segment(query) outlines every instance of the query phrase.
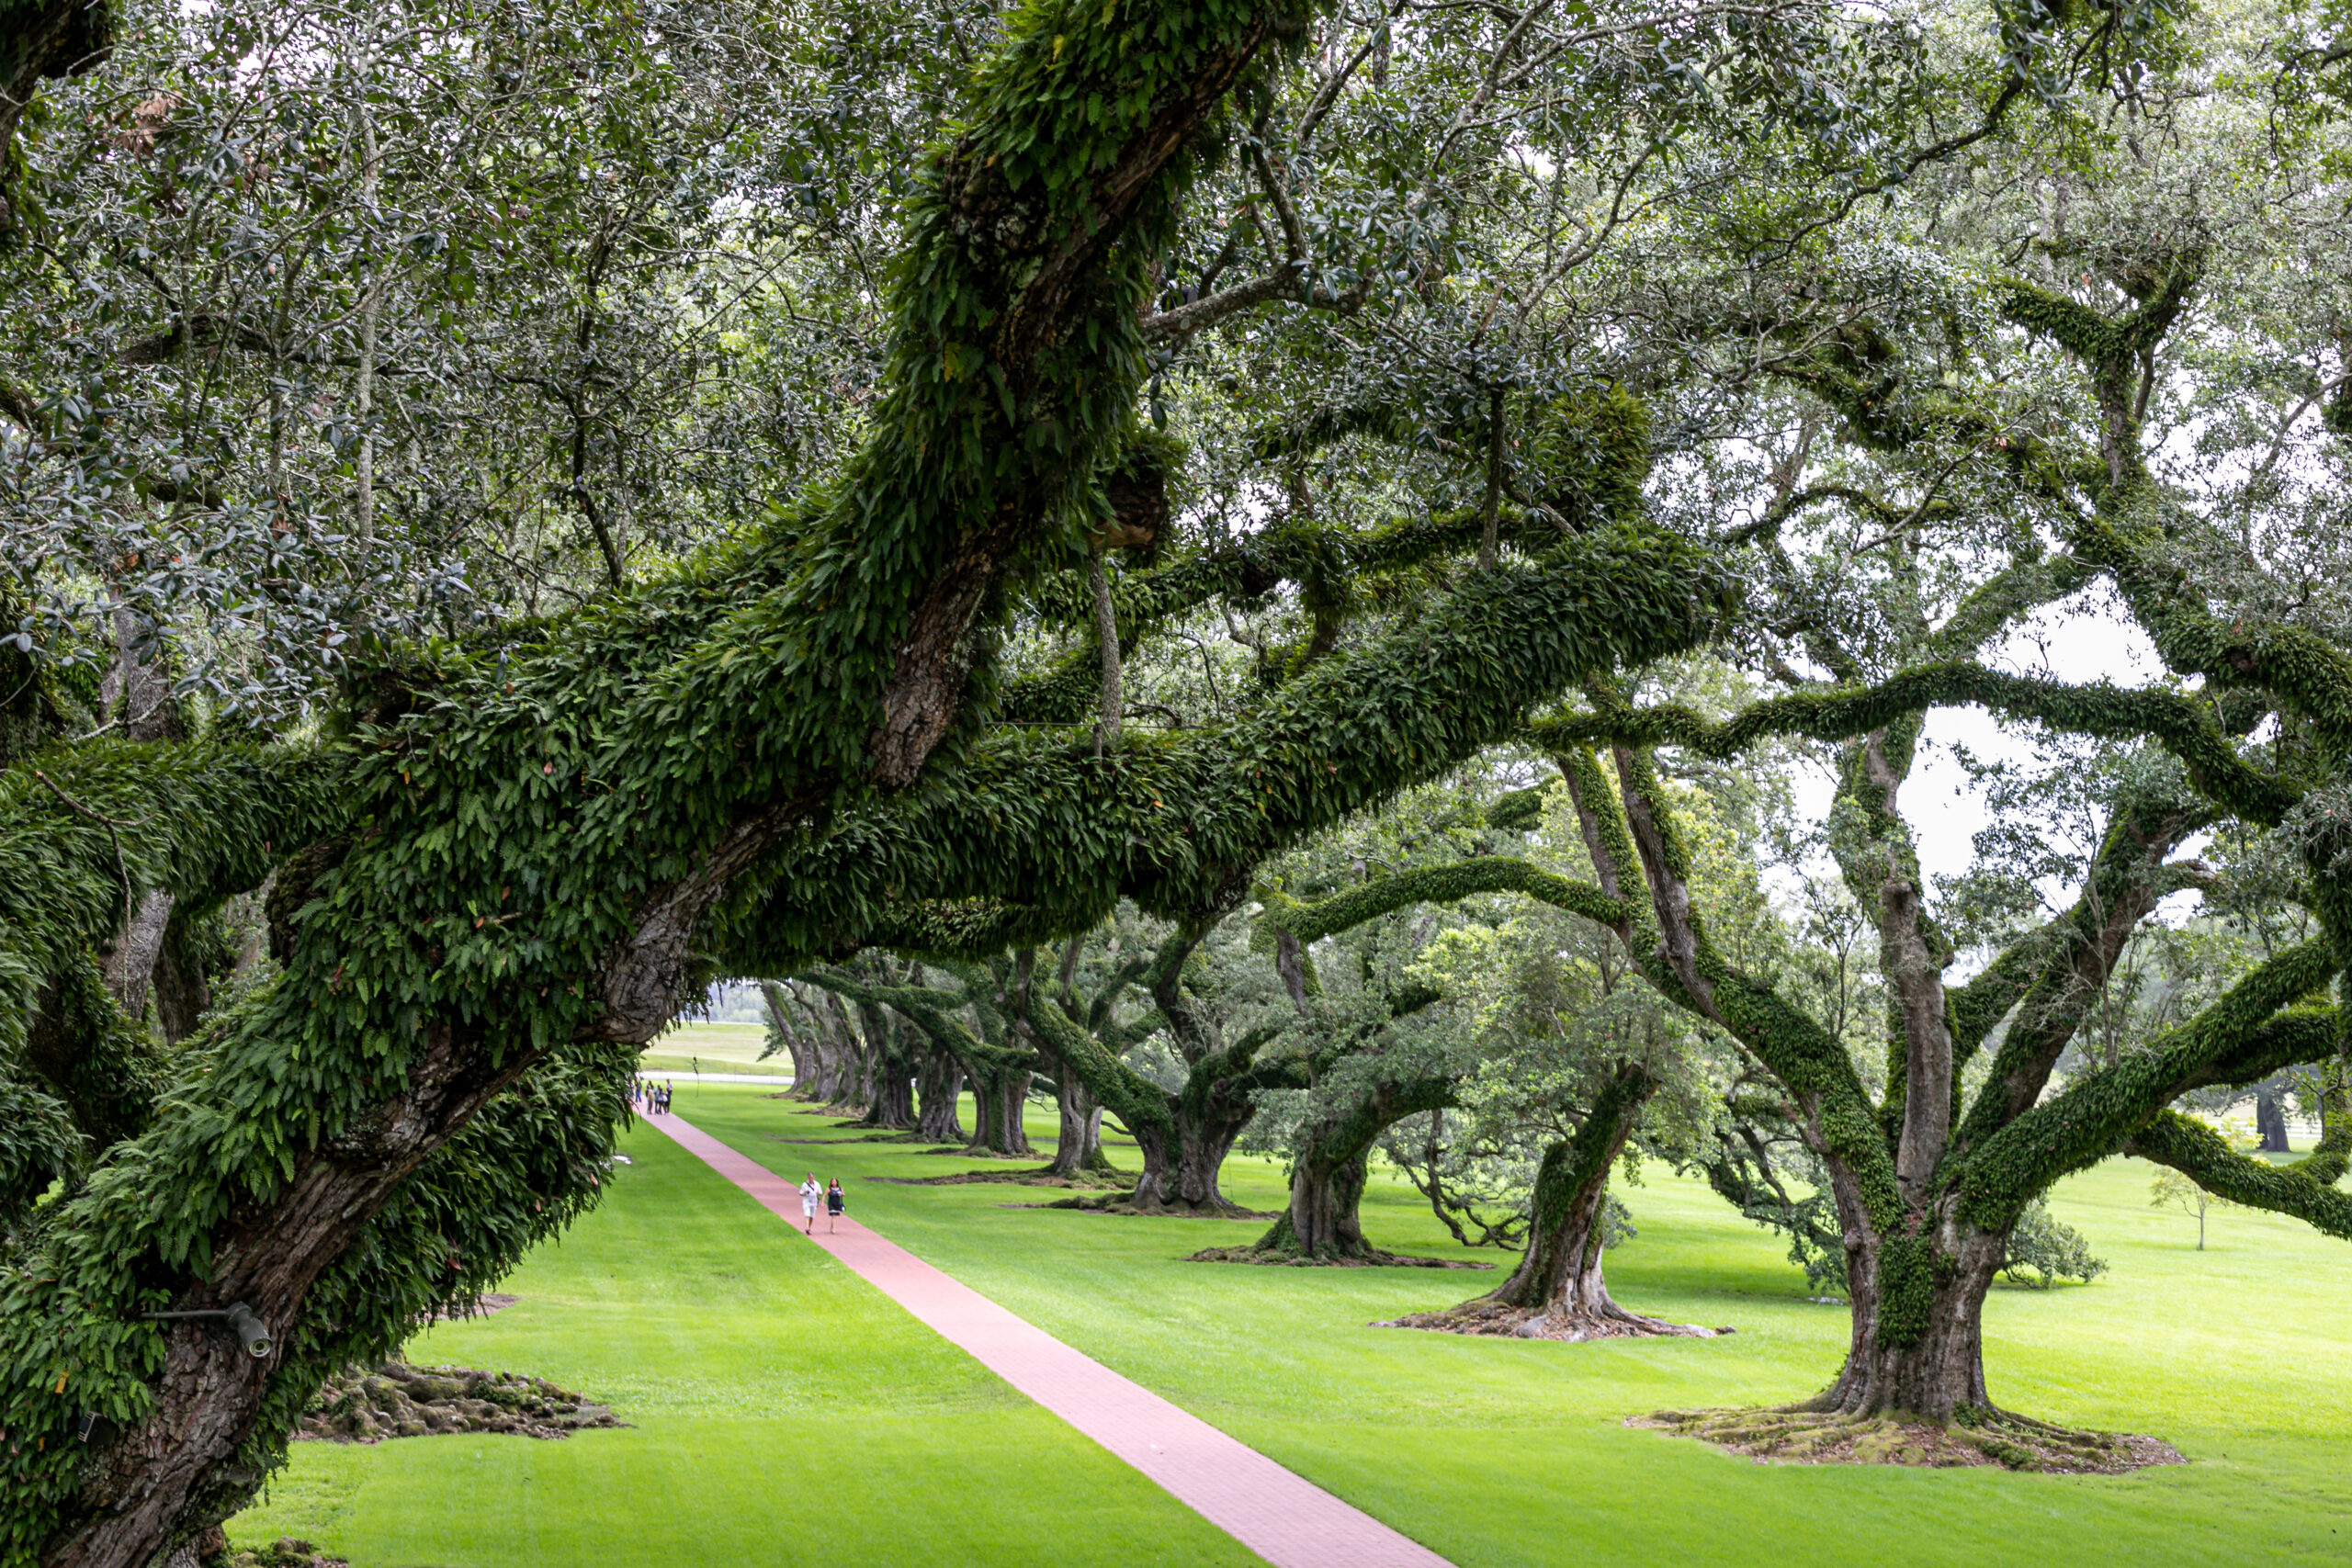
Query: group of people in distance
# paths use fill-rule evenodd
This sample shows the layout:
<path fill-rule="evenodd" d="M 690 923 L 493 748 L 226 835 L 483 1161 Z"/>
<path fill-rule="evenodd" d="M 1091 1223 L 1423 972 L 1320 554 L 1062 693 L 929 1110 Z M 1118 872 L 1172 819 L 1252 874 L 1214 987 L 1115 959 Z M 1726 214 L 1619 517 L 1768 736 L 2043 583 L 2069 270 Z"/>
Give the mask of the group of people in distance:
<path fill-rule="evenodd" d="M 813 1223 L 821 1203 L 829 1219 L 829 1233 L 836 1229 L 838 1218 L 846 1211 L 845 1196 L 838 1178 L 833 1179 L 829 1185 L 820 1184 L 819 1177 L 812 1171 L 798 1190 L 808 1233 L 813 1235 Z"/>
<path fill-rule="evenodd" d="M 633 1108 L 645 1114 L 666 1113 L 670 1109 L 673 1092 L 671 1085 L 667 1082 L 657 1085 L 645 1078 L 632 1078 L 629 1098 Z"/>

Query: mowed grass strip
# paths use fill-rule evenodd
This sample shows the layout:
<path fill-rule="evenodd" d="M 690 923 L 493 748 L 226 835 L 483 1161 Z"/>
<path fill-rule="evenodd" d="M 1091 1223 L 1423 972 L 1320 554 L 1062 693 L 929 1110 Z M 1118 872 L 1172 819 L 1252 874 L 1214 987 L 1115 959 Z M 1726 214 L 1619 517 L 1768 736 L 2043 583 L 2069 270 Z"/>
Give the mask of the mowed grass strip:
<path fill-rule="evenodd" d="M 365 1568 L 564 1568 L 919 1564 L 1249 1564 L 1257 1559 L 914 1320 L 659 1134 L 637 1130 L 608 1200 L 559 1245 L 540 1249 L 504 1286 L 523 1299 L 493 1319 L 435 1326 L 410 1347 L 411 1359 L 527 1371 L 611 1403 L 633 1429 L 582 1433 L 561 1442 L 473 1436 L 397 1440 L 370 1448 L 301 1443 L 266 1502 L 231 1522 L 238 1546 L 298 1535 Z"/>
<path fill-rule="evenodd" d="M 1469 1568 L 1589 1565 L 1918 1564 L 2352 1562 L 2352 1248 L 2291 1221 L 2240 1210 L 2215 1214 L 2200 1254 L 2193 1218 L 2148 1207 L 2149 1168 L 2114 1161 L 2064 1184 L 2053 1205 L 2112 1266 L 2097 1284 L 2043 1292 L 2000 1287 L 1987 1311 L 1988 1371 L 1996 1401 L 2041 1418 L 2165 1436 L 2193 1462 L 2119 1478 L 1756 1464 L 1621 1422 L 1659 1407 L 1787 1402 L 1812 1394 L 1834 1376 L 1849 1328 L 1843 1308 L 1813 1304 L 1780 1239 L 1742 1220 L 1702 1186 L 1650 1165 L 1642 1186 L 1620 1187 L 1641 1234 L 1609 1256 L 1611 1288 L 1634 1309 L 1738 1331 L 1729 1338 L 1570 1345 L 1470 1339 L 1368 1327 L 1371 1321 L 1464 1300 L 1497 1276 L 1431 1270 L 1247 1268 L 1182 1263 L 1189 1251 L 1249 1238 L 1258 1227 L 1238 1222 L 1122 1218 L 1009 1207 L 1053 1194 L 1005 1185 L 910 1187 L 861 1179 L 932 1175 L 981 1165 L 864 1137 L 755 1089 L 679 1089 L 681 1113 L 780 1174 L 841 1174 L 859 1218 L 1009 1308 Z M 1401 1181 L 1375 1179 L 1364 1208 L 1368 1234 L 1398 1250 L 1513 1261 L 1510 1255 L 1464 1253 Z M 1272 1162 L 1237 1157 L 1226 1168 L 1227 1195 L 1262 1210 L 1283 1201 L 1282 1172 Z"/>
<path fill-rule="evenodd" d="M 753 1024 L 720 1023 L 692 1021 L 673 1025 L 655 1039 L 640 1060 L 641 1070 L 690 1080 L 697 1072 L 773 1076 L 788 1082 L 792 1070 L 790 1055 L 782 1054 L 761 1060 L 768 1038 L 763 1027 Z"/>

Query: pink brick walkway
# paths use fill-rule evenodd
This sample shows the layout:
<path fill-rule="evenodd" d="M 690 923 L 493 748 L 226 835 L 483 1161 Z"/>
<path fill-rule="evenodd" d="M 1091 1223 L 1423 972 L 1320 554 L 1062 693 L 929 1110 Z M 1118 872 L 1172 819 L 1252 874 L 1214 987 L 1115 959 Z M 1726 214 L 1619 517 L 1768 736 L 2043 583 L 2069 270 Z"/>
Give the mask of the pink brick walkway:
<path fill-rule="evenodd" d="M 836 1235 L 819 1231 L 812 1239 L 925 1324 L 1277 1568 L 1452 1568 L 1445 1560 L 1170 1403 L 1063 1344 L 914 1256 L 846 1219 Z M 801 1224 L 796 1187 L 673 1114 L 644 1119 L 789 1224 Z"/>

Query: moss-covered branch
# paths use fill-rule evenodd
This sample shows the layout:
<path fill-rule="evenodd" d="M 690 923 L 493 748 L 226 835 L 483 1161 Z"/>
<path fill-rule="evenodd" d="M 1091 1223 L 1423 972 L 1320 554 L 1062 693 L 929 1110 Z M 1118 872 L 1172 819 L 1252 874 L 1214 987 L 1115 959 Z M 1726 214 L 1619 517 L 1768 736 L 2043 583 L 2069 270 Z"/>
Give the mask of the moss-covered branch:
<path fill-rule="evenodd" d="M 2204 1080 L 2220 1062 L 2245 1063 L 2256 1042 L 2267 1040 L 2274 1049 L 2298 1039 L 2267 1032 L 2278 1014 L 2326 987 L 2341 967 L 2330 943 L 2316 939 L 2290 949 L 2259 966 L 2197 1016 L 2159 1037 L 2149 1050 L 2090 1073 L 1984 1137 L 1969 1154 L 1953 1186 L 1963 1219 L 1985 1231 L 2003 1232 L 2030 1201 L 2060 1177 L 2106 1157 L 2189 1087 Z"/>
<path fill-rule="evenodd" d="M 1954 661 L 1915 668 L 1870 687 L 1845 686 L 1803 691 L 1759 702 L 1718 723 L 1676 705 L 1550 718 L 1531 727 L 1536 739 L 1549 748 L 1604 741 L 1638 746 L 1673 745 L 1714 758 L 1729 758 L 1768 738 L 1793 735 L 1831 741 L 1860 735 L 1939 706 L 1980 705 L 2007 716 L 2034 720 L 2059 730 L 2113 739 L 2147 739 L 2181 760 L 2198 791 L 2235 816 L 2273 826 L 2292 809 L 2303 790 L 2297 783 L 2269 774 L 2247 761 L 2216 723 L 2211 706 L 2177 693 L 2096 684 L 2076 686 L 1993 671 L 1972 662 Z"/>
<path fill-rule="evenodd" d="M 1232 899 L 1256 865 L 1292 842 L 1446 771 L 1520 728 L 1525 709 L 1596 671 L 1634 663 L 1695 642 L 1729 584 L 1695 547 L 1677 538 L 1623 529 L 1588 536 L 1532 564 L 1508 564 L 1459 584 L 1410 627 L 1317 665 L 1273 694 L 1250 716 L 1212 730 L 1125 738 L 1103 758 L 1064 738 L 1006 734 L 976 748 L 953 785 L 844 820 L 826 840 L 775 865 L 765 907 L 728 922 L 712 947 L 741 974 L 798 966 L 778 957 L 838 950 L 907 899 L 991 898 L 1055 913 L 1064 934 L 1090 929 L 1123 895 L 1170 919 Z"/>
<path fill-rule="evenodd" d="M 1628 914 L 1622 900 L 1611 898 L 1590 885 L 1566 878 L 1517 857 L 1479 856 L 1451 863 L 1394 874 L 1307 904 L 1290 898 L 1277 889 L 1262 890 L 1265 911 L 1253 940 L 1270 948 L 1275 929 L 1287 931 L 1304 943 L 1346 931 L 1394 910 L 1424 902 L 1451 903 L 1482 893 L 1516 892 L 1613 928 L 1623 923 Z"/>
<path fill-rule="evenodd" d="M 1982 1146 L 1996 1131 L 2037 1102 L 2063 1053 L 2109 984 L 2126 942 L 2166 889 L 2165 859 L 2178 843 L 2205 822 L 2205 815 L 2187 802 L 2144 798 L 2127 802 L 2115 813 L 2074 906 L 2048 924 L 2012 944 L 1974 981 L 1952 995 L 1952 1011 L 1969 1055 L 2000 1017 L 2012 1018 L 1982 1090 L 1958 1132 L 1957 1148 Z"/>
<path fill-rule="evenodd" d="M 2178 1113 L 2165 1110 L 2127 1140 L 2122 1151 L 2178 1169 L 2205 1190 L 2230 1201 L 2301 1219 L 2324 1234 L 2352 1240 L 2352 1196 L 2291 1166 L 2281 1167 L 2238 1153 L 2213 1129 Z"/>

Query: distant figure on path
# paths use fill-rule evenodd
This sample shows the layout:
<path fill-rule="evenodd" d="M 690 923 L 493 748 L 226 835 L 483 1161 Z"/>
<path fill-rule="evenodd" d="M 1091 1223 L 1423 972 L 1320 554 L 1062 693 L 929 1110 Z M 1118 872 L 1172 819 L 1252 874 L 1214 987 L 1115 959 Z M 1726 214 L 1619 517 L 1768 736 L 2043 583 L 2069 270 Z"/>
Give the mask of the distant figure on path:
<path fill-rule="evenodd" d="M 839 1180 L 836 1177 L 831 1181 L 825 1194 L 830 1234 L 837 1229 L 837 1220 L 845 1211 L 845 1197 Z"/>
<path fill-rule="evenodd" d="M 808 1234 L 813 1234 L 813 1222 L 823 1190 L 815 1172 L 810 1172 L 803 1185 L 798 1190 Z"/>

